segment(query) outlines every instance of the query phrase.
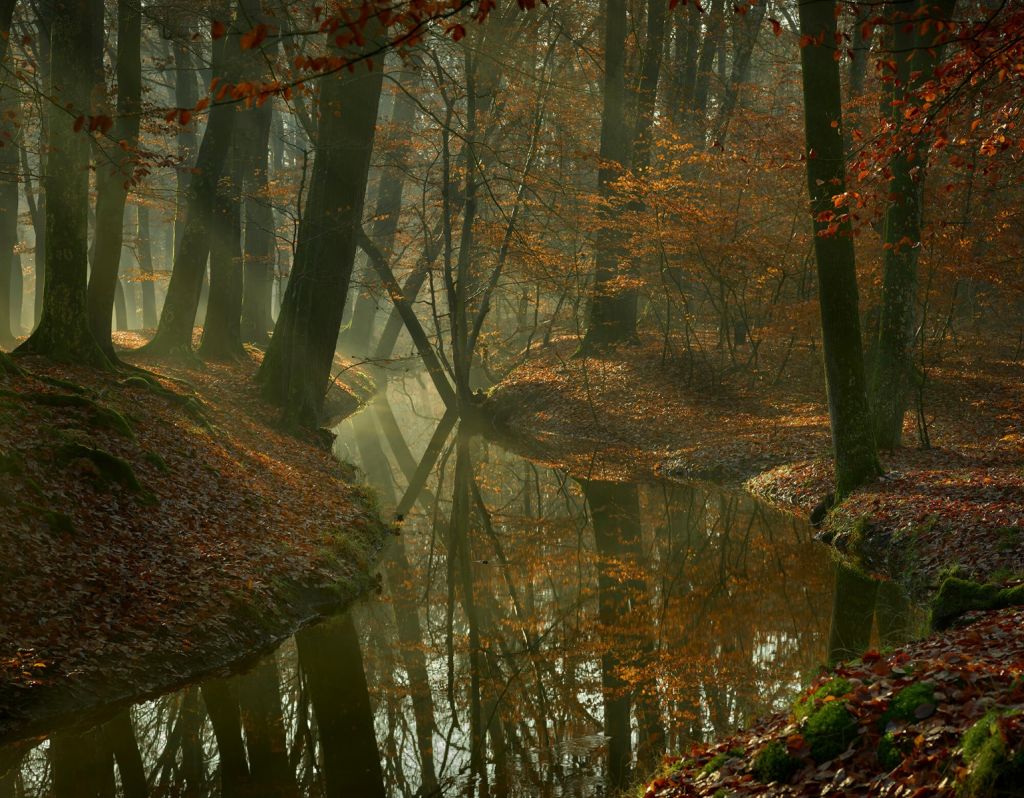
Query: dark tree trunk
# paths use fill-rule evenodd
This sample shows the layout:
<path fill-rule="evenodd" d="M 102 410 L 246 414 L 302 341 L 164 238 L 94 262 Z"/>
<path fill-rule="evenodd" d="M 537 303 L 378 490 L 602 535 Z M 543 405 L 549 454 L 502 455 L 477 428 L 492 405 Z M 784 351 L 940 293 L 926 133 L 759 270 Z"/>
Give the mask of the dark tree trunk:
<path fill-rule="evenodd" d="M 18 338 L 22 333 L 23 321 L 24 283 L 22 258 L 20 253 L 16 253 L 13 258 L 12 269 L 11 310 L 10 322 L 13 335 Z"/>
<path fill-rule="evenodd" d="M 699 58 L 697 63 L 692 103 L 689 109 L 690 133 L 693 141 L 703 142 L 706 135 L 706 120 L 710 90 L 710 82 L 719 45 L 721 41 L 724 27 L 724 0 L 712 0 Z"/>
<path fill-rule="evenodd" d="M 118 89 L 116 109 L 117 119 L 111 139 L 98 142 L 96 159 L 97 191 L 94 252 L 88 290 L 89 322 L 93 337 L 111 362 L 117 360 L 111 341 L 111 309 L 119 293 L 120 314 L 117 321 L 118 329 L 126 329 L 123 289 L 118 280 L 124 237 L 124 213 L 128 184 L 132 176 L 139 133 L 142 83 L 141 68 L 141 9 L 135 0 L 119 0 L 116 74 Z M 123 148 L 112 142 L 122 142 L 127 146 Z"/>
<path fill-rule="evenodd" d="M 266 345 L 273 324 L 271 307 L 276 248 L 273 210 L 268 193 L 268 161 L 270 153 L 270 134 L 273 116 L 273 103 L 267 102 L 246 110 L 238 123 L 237 146 L 240 155 L 243 180 L 245 224 L 243 248 L 244 256 L 244 281 L 241 316 L 241 336 L 243 340 Z M 275 37 L 264 48 L 249 51 L 246 67 L 250 79 L 263 78 L 266 64 L 276 58 L 278 47 Z M 273 23 L 261 13 L 259 0 L 243 0 L 242 7 L 247 19 Z"/>
<path fill-rule="evenodd" d="M 649 166 L 651 149 L 653 144 L 653 126 L 657 92 L 661 70 L 661 62 L 664 49 L 665 25 L 668 6 L 667 0 L 647 0 L 647 34 L 637 91 L 637 109 L 633 143 L 632 165 L 635 172 L 640 173 Z"/>
<path fill-rule="evenodd" d="M 47 164 L 43 180 L 46 194 L 46 225 L 49 236 L 45 262 L 46 290 L 39 326 L 19 348 L 19 352 L 39 354 L 76 363 L 107 367 L 109 362 L 89 330 L 87 308 L 89 174 L 90 136 L 74 130 L 75 118 L 89 113 L 95 38 L 92 27 L 103 23 L 94 0 L 57 0 L 54 5 L 51 27 L 50 95 L 60 100 L 48 105 L 49 140 Z M 71 113 L 64 108 L 70 103 Z"/>
<path fill-rule="evenodd" d="M 235 103 L 214 101 L 196 159 L 196 167 L 188 186 L 184 228 L 174 256 L 174 264 L 156 334 L 145 350 L 160 355 L 192 355 L 192 336 L 211 244 L 210 240 L 211 224 L 216 213 L 218 183 L 227 160 L 237 114 Z M 239 42 L 235 30 L 231 34 L 214 43 L 213 72 L 227 83 L 237 83 Z"/>
<path fill-rule="evenodd" d="M 314 426 L 318 423 L 327 386 L 353 266 L 374 137 L 382 74 L 380 69 L 369 71 L 360 64 L 352 74 L 345 69 L 321 80 L 317 149 L 307 205 L 300 227 L 295 259 L 276 327 L 258 376 L 265 398 L 283 408 L 283 421 L 289 427 Z"/>
<path fill-rule="evenodd" d="M 20 319 L 16 327 L 12 317 L 14 280 L 13 271 L 17 259 L 13 250 L 18 238 L 19 166 L 19 148 L 20 128 L 17 117 L 17 100 L 9 87 L 3 85 L 0 89 L 0 118 L 2 122 L 0 129 L 0 346 L 10 347 L 20 332 Z M 0 0 L 0 63 L 7 60 L 10 27 L 16 0 Z M 20 316 L 20 291 L 17 295 Z"/>
<path fill-rule="evenodd" d="M 811 44 L 801 48 L 808 181 L 817 267 L 826 381 L 835 461 L 836 497 L 840 500 L 858 486 L 880 475 L 881 469 L 875 447 L 867 398 L 858 304 L 854 244 L 849 219 L 845 216 L 833 220 L 833 196 L 845 193 L 845 168 L 839 70 L 837 59 L 835 0 L 800 3 L 801 36 L 809 37 Z"/>
<path fill-rule="evenodd" d="M 174 257 L 176 257 L 186 225 L 189 200 L 189 190 L 193 162 L 197 155 L 197 143 L 196 124 L 194 120 L 187 125 L 181 126 L 177 136 L 177 144 L 179 163 L 176 173 L 176 183 L 174 229 Z M 193 108 L 199 100 L 195 66 L 187 44 L 187 34 L 175 38 L 173 43 L 174 105 L 179 108 Z"/>
<path fill-rule="evenodd" d="M 141 283 L 142 303 L 142 325 L 144 329 L 154 329 L 157 325 L 156 293 L 155 288 L 149 208 L 140 203 L 137 207 L 137 247 L 138 259 L 143 278 Z"/>
<path fill-rule="evenodd" d="M 338 618 L 306 629 L 296 634 L 299 663 L 305 678 L 314 712 L 323 756 L 324 794 L 333 796 L 356 795 L 372 798 L 385 795 L 379 750 L 377 746 L 373 715 L 357 633 L 350 612 Z"/>
<path fill-rule="evenodd" d="M 271 307 L 276 251 L 273 210 L 268 193 L 268 147 L 273 107 L 269 102 L 245 114 L 241 124 L 242 150 L 245 154 L 244 181 L 245 196 L 244 267 L 244 287 L 241 326 L 242 340 L 263 345 L 269 340 L 269 333 L 273 325 Z"/>
<path fill-rule="evenodd" d="M 605 64 L 598 189 L 602 200 L 601 223 L 595 238 L 595 271 L 590 308 L 589 324 L 582 347 L 585 352 L 628 341 L 636 336 L 637 297 L 634 290 L 617 285 L 625 259 L 619 232 L 614 229 L 617 214 L 610 208 L 616 193 L 612 185 L 628 162 L 630 142 L 625 117 L 625 46 L 627 19 L 625 0 L 606 0 L 605 37 Z"/>
<path fill-rule="evenodd" d="M 875 439 L 881 448 L 890 449 L 900 447 L 912 368 L 912 349 L 917 282 L 917 265 L 921 240 L 923 189 L 927 164 L 927 148 L 919 148 L 912 135 L 904 140 L 890 163 L 891 176 L 884 226 L 885 243 L 881 316 L 871 386 Z M 926 34 L 920 35 L 921 22 L 907 22 L 924 18 L 946 20 L 952 15 L 956 0 L 901 0 L 886 4 L 894 28 L 893 41 L 896 53 L 913 53 L 898 58 L 890 119 L 897 136 L 905 129 L 908 116 L 919 104 L 916 93 L 922 84 L 933 78 L 942 53 L 943 35 L 935 25 L 928 25 Z"/>
<path fill-rule="evenodd" d="M 741 86 L 749 81 L 751 62 L 756 42 L 764 21 L 767 5 L 762 2 L 751 6 L 743 16 L 734 20 L 736 34 L 734 40 L 735 44 L 730 77 L 725 89 L 714 127 L 713 138 L 716 144 L 721 147 L 724 143 L 730 119 L 738 100 Z"/>
<path fill-rule="evenodd" d="M 209 267 L 210 277 L 209 297 L 199 353 L 204 359 L 227 360 L 243 357 L 244 353 L 242 344 L 240 323 L 243 297 L 243 282 L 241 240 L 241 153 L 236 145 L 229 152 L 226 176 L 219 183 L 215 204 L 214 216 L 211 222 Z"/>

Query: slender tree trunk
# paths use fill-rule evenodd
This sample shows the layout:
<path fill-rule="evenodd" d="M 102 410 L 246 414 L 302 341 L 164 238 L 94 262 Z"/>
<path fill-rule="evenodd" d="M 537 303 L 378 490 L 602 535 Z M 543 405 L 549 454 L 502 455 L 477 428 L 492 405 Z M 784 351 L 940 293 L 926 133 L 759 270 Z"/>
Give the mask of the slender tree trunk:
<path fill-rule="evenodd" d="M 289 427 L 316 426 L 323 405 L 354 260 L 373 143 L 383 71 L 358 65 L 353 73 L 344 70 L 321 80 L 317 149 L 308 201 L 300 227 L 295 259 L 272 339 L 258 375 L 265 398 L 283 408 L 283 422 Z"/>
<path fill-rule="evenodd" d="M 885 241 L 881 316 L 871 386 L 875 439 L 881 448 L 890 449 L 900 447 L 912 368 L 912 348 L 917 287 L 917 264 L 921 246 L 923 190 L 927 165 L 927 148 L 919 149 L 913 136 L 905 136 L 890 163 L 889 205 L 886 209 L 884 232 Z M 908 116 L 919 106 L 916 91 L 933 77 L 942 52 L 943 34 L 936 25 L 928 25 L 925 35 L 919 33 L 923 18 L 945 21 L 952 15 L 956 0 L 897 0 L 886 5 L 894 30 L 893 39 L 897 66 L 890 118 L 897 137 L 906 129 Z"/>
<path fill-rule="evenodd" d="M 87 310 L 89 172 L 90 136 L 74 130 L 75 118 L 89 113 L 94 42 L 93 26 L 103 24 L 94 0 L 56 0 L 51 23 L 50 95 L 60 100 L 48 105 L 49 139 L 47 165 L 43 180 L 47 197 L 46 225 L 49 236 L 45 262 L 46 290 L 39 326 L 17 351 L 45 355 L 61 360 L 104 367 L 110 364 L 89 329 Z"/>
<path fill-rule="evenodd" d="M 620 286 L 625 258 L 618 231 L 614 229 L 616 213 L 610 206 L 616 195 L 613 184 L 622 169 L 628 167 L 629 133 L 625 120 L 625 42 L 627 30 L 626 0 L 606 0 L 605 39 L 605 65 L 598 188 L 602 203 L 601 224 L 595 239 L 595 272 L 590 307 L 590 320 L 581 350 L 588 352 L 635 338 L 637 298 L 634 289 Z"/>
<path fill-rule="evenodd" d="M 141 10 L 136 0 L 119 0 L 116 74 L 118 90 L 116 109 L 117 118 L 111 140 L 98 143 L 96 160 L 97 192 L 94 249 L 88 292 L 89 322 L 93 337 L 111 362 L 117 360 L 111 341 L 111 310 L 119 293 L 122 315 L 118 319 L 118 329 L 125 329 L 123 286 L 119 284 L 120 261 L 124 240 L 124 213 L 128 187 L 132 174 L 139 134 L 142 83 L 141 68 Z M 123 143 L 123 147 L 113 143 Z"/>
<path fill-rule="evenodd" d="M 397 139 L 405 143 L 395 149 L 392 162 L 383 167 L 378 195 L 369 236 L 380 250 L 386 261 L 390 262 L 401 210 L 403 191 L 410 149 L 410 127 L 415 119 L 415 103 L 404 90 L 397 90 L 389 123 Z M 368 353 L 378 308 L 377 301 L 370 291 L 364 290 L 358 293 L 355 300 L 351 323 L 344 344 L 355 353 Z M 405 80 L 407 90 L 415 80 Z M 416 73 L 407 70 L 403 75 L 411 77 Z"/>
<path fill-rule="evenodd" d="M 148 207 L 140 203 L 137 207 L 137 248 L 139 265 L 143 275 L 143 279 L 141 283 L 142 303 L 142 325 L 144 329 L 154 329 L 157 325 L 156 295 L 152 249 L 150 216 Z"/>
<path fill-rule="evenodd" d="M 227 160 L 237 114 L 235 103 L 214 101 L 197 155 L 195 171 L 189 182 L 185 212 L 184 230 L 175 251 L 174 264 L 156 334 L 145 350 L 160 355 L 191 355 L 193 330 L 210 249 L 211 224 L 216 212 L 218 183 Z M 232 33 L 214 43 L 213 73 L 228 83 L 237 83 L 239 42 L 237 31 L 232 27 Z"/>
<path fill-rule="evenodd" d="M 244 280 L 241 315 L 241 338 L 265 346 L 273 323 L 271 307 L 276 250 L 273 209 L 268 192 L 268 162 L 270 154 L 270 134 L 273 118 L 273 103 L 267 102 L 246 110 L 238 124 L 237 140 L 243 181 L 245 225 L 243 246 L 244 258 Z M 267 63 L 276 59 L 278 48 L 277 39 L 273 37 L 263 49 L 255 48 L 249 51 L 246 67 L 250 79 L 263 79 Z M 243 0 L 244 14 L 251 24 L 259 21 L 267 24 L 274 22 L 262 13 L 259 0 Z"/>
<path fill-rule="evenodd" d="M 241 188 L 242 178 L 241 165 L 243 155 L 236 144 L 229 151 L 225 177 L 218 184 L 214 216 L 211 221 L 209 269 L 210 275 L 210 291 L 199 354 L 206 359 L 229 360 L 244 356 L 240 325 L 243 297 L 243 281 L 241 239 Z"/>
<path fill-rule="evenodd" d="M 752 56 L 766 13 L 767 3 L 759 3 L 751 6 L 742 17 L 734 20 L 736 35 L 734 39 L 735 45 L 730 78 L 726 86 L 713 130 L 713 139 L 718 146 L 722 146 L 725 140 L 730 118 L 736 107 L 741 87 L 749 80 Z"/>
<path fill-rule="evenodd" d="M 724 26 L 724 0 L 712 0 L 696 70 L 692 104 L 689 110 L 690 134 L 693 141 L 703 143 L 706 133 L 706 120 L 710 90 L 710 82 Z"/>
<path fill-rule="evenodd" d="M 189 188 L 192 174 L 191 169 L 194 160 L 197 156 L 197 144 L 196 123 L 195 119 L 186 125 L 182 125 L 177 135 L 177 144 L 179 163 L 176 173 L 174 232 L 174 255 L 175 259 L 185 230 L 189 203 Z M 199 98 L 195 66 L 186 42 L 188 29 L 173 41 L 174 105 L 179 108 L 194 108 Z"/>
<path fill-rule="evenodd" d="M 836 497 L 841 500 L 852 490 L 882 473 L 874 442 L 867 399 L 859 315 L 854 246 L 849 218 L 844 215 L 836 217 L 832 196 L 845 193 L 845 168 L 839 70 L 836 37 L 835 0 L 800 3 L 800 33 L 811 42 L 801 49 L 808 182 L 818 277 L 825 370 L 835 463 Z"/>
<path fill-rule="evenodd" d="M 20 253 L 16 253 L 13 258 L 12 268 L 11 313 L 10 319 L 12 334 L 19 338 L 23 330 L 23 320 L 24 283 L 22 258 Z"/>
<path fill-rule="evenodd" d="M 267 343 L 273 324 L 271 307 L 276 251 L 273 208 L 268 195 L 268 147 L 272 116 L 272 104 L 268 103 L 249 111 L 242 122 L 242 148 L 245 155 L 244 181 L 245 197 L 244 202 L 245 220 L 244 243 L 244 286 L 241 323 L 243 340 L 262 345 Z"/>

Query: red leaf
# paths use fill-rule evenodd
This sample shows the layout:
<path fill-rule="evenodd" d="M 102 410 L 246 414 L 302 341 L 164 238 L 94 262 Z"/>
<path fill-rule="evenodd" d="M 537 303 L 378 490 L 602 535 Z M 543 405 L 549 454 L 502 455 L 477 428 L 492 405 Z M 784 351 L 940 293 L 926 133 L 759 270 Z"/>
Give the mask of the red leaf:
<path fill-rule="evenodd" d="M 214 20 L 211 25 L 211 35 L 214 40 L 221 38 L 227 33 L 226 25 L 222 21 Z"/>
<path fill-rule="evenodd" d="M 782 32 L 782 26 L 780 22 L 774 18 L 770 18 L 769 21 L 771 23 L 774 35 L 779 38 Z"/>

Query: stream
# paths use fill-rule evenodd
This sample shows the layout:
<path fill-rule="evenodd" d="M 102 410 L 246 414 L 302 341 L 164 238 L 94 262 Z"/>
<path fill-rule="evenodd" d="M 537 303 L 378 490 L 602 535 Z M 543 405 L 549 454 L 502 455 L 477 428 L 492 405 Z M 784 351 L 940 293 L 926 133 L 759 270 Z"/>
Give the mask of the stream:
<path fill-rule="evenodd" d="M 305 629 L 245 669 L 104 714 L 101 722 L 54 730 L 47 738 L 0 753 L 0 762 L 15 762 L 0 777 L 0 798 L 31 796 L 611 796 L 646 778 L 666 754 L 725 733 L 787 703 L 833 654 L 906 640 L 918 622 L 901 596 L 837 567 L 806 524 L 737 492 L 680 482 L 611 483 L 534 464 L 469 429 L 458 428 L 420 377 L 407 376 L 337 427 L 336 454 L 357 466 L 375 492 L 384 518 L 398 518 L 398 533 L 380 565 L 381 589 L 341 615 Z"/>

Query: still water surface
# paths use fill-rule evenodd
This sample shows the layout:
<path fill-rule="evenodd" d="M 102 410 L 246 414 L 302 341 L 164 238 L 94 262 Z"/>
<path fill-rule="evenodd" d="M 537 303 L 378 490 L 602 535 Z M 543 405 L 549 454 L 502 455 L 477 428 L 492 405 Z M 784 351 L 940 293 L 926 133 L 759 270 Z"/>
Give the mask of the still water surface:
<path fill-rule="evenodd" d="M 784 705 L 842 643 L 862 648 L 875 614 L 882 642 L 899 640 L 909 625 L 904 602 L 836 569 L 807 526 L 743 496 L 710 487 L 669 482 L 642 484 L 609 483 L 536 465 L 447 420 L 422 383 L 410 376 L 338 427 L 337 454 L 358 466 L 379 497 L 383 514 L 403 520 L 381 566 L 381 590 L 341 616 L 302 631 L 243 673 L 208 680 L 125 709 L 91 729 L 61 729 L 31 749 L 0 751 L 0 762 L 15 760 L 0 776 L 0 798 L 19 796 L 613 796 L 651 771 L 664 753 L 727 732 L 757 715 Z"/>

